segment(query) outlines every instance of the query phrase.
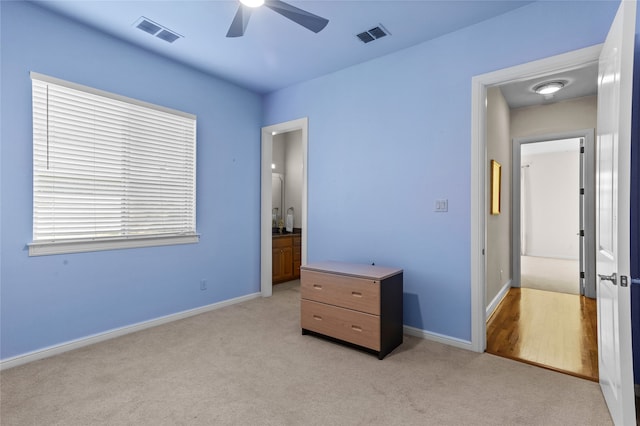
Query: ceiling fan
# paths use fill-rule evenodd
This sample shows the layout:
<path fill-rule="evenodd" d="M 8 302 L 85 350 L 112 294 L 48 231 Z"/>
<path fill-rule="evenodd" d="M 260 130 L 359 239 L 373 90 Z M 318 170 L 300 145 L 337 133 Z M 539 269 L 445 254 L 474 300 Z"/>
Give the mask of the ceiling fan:
<path fill-rule="evenodd" d="M 238 37 L 243 36 L 253 9 L 263 5 L 272 10 L 298 24 L 316 33 L 320 32 L 327 25 L 329 21 L 326 19 L 298 8 L 279 0 L 240 0 L 240 4 L 228 31 L 226 37 Z"/>

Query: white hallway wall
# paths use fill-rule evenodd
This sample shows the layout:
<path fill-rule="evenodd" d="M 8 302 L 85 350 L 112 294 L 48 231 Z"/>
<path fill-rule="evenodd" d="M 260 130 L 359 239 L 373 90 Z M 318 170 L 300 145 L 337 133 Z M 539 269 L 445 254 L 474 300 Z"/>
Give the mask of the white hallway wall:
<path fill-rule="evenodd" d="M 489 305 L 508 282 L 512 279 L 511 256 L 512 225 L 511 214 L 511 180 L 512 146 L 509 133 L 510 109 L 499 87 L 491 87 L 487 93 L 487 161 L 494 160 L 498 161 L 502 167 L 501 198 L 501 213 L 497 215 L 487 215 L 486 264 L 487 279 L 486 283 L 485 306 Z"/>
<path fill-rule="evenodd" d="M 549 134 L 559 133 L 592 128 L 595 129 L 597 121 L 597 96 L 588 96 L 546 105 L 511 109 L 510 119 L 511 138 L 521 138 Z"/>

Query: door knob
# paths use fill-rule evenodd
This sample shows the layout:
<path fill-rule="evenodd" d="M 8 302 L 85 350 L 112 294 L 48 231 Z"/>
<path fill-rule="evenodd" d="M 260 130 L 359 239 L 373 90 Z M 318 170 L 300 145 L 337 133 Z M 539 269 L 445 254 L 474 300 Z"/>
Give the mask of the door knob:
<path fill-rule="evenodd" d="M 615 272 L 611 275 L 608 275 L 598 274 L 601 280 L 605 280 L 610 281 L 614 284 L 612 285 L 617 285 L 617 276 Z"/>

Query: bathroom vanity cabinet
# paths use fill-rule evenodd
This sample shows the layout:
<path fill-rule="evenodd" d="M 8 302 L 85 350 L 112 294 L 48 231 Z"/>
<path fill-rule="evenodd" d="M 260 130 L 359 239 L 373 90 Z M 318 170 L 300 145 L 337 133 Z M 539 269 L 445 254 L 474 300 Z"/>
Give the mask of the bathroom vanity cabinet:
<path fill-rule="evenodd" d="M 293 244 L 293 279 L 297 279 L 300 278 L 301 269 L 301 234 L 293 234 L 292 238 Z"/>
<path fill-rule="evenodd" d="M 301 266 L 301 322 L 302 334 L 312 333 L 326 336 L 364 348 L 375 353 L 382 359 L 403 341 L 403 270 L 377 266 L 334 262 L 324 262 Z"/>
<path fill-rule="evenodd" d="M 272 236 L 272 283 L 275 284 L 296 279 L 300 277 L 301 247 L 301 234 L 285 234 L 283 235 L 277 234 Z"/>

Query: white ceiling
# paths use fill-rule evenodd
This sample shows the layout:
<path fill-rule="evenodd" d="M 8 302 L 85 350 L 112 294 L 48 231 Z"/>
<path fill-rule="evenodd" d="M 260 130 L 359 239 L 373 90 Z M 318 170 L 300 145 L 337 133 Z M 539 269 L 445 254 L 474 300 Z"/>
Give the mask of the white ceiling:
<path fill-rule="evenodd" d="M 237 0 L 146 0 L 128 1 L 106 0 L 34 0 L 38 4 L 129 42 L 235 83 L 259 93 L 266 93 L 348 67 L 446 34 L 526 5 L 532 1 L 500 0 L 443 0 L 290 0 L 290 4 L 326 18 L 331 22 L 317 35 L 263 6 L 253 12 L 244 37 L 226 38 L 226 34 L 238 7 Z M 171 44 L 137 29 L 134 25 L 141 15 L 183 36 Z M 365 45 L 355 35 L 381 24 L 392 34 Z"/>
<path fill-rule="evenodd" d="M 598 64 L 595 62 L 584 67 L 547 76 L 510 83 L 500 86 L 503 95 L 506 101 L 511 108 L 518 108 L 551 103 L 579 97 L 597 95 L 597 86 Z M 545 97 L 534 92 L 532 88 L 540 83 L 555 80 L 563 80 L 568 83 L 564 88 L 549 97 Z"/>

